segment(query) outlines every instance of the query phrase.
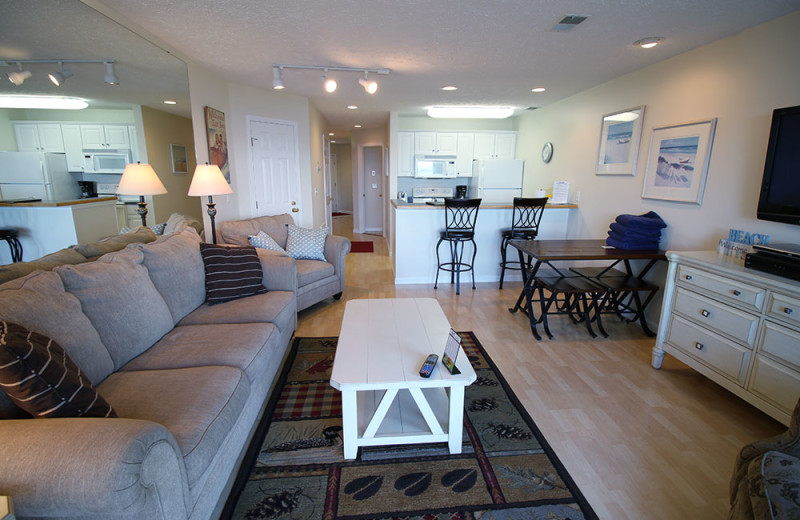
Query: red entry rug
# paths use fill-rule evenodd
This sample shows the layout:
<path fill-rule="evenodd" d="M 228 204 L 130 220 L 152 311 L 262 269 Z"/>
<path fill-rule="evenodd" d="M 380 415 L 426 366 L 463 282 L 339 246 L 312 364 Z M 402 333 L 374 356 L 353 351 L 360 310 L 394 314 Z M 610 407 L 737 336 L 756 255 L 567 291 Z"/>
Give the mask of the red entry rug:
<path fill-rule="evenodd" d="M 338 216 L 342 216 L 349 215 L 349 213 L 339 212 L 332 212 L 332 216 L 334 217 Z"/>
<path fill-rule="evenodd" d="M 373 242 L 369 241 L 351 241 L 351 252 L 356 253 L 372 253 L 374 250 Z"/>
<path fill-rule="evenodd" d="M 296 338 L 288 359 L 221 518 L 241 520 L 272 519 L 333 520 L 496 520 L 500 519 L 597 520 L 597 516 L 472 332 L 459 332 L 464 350 L 478 377 L 465 391 L 463 453 L 450 456 L 446 443 L 361 448 L 355 460 L 343 460 L 341 403 L 340 394 L 329 383 L 338 338 Z"/>

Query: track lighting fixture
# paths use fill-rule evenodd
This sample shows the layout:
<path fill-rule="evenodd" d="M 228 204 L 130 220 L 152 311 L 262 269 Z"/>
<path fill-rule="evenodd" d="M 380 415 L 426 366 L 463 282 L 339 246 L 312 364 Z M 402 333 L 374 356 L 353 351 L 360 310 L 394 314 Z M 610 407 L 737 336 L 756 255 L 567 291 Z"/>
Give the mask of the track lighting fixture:
<path fill-rule="evenodd" d="M 367 79 L 368 73 L 374 73 L 380 75 L 387 75 L 391 73 L 391 69 L 368 69 L 348 67 L 326 66 L 300 65 L 289 65 L 273 64 L 273 89 L 284 89 L 286 86 L 283 80 L 282 72 L 286 69 L 320 70 L 324 71 L 323 80 L 323 86 L 326 92 L 333 93 L 338 87 L 336 80 L 332 78 L 328 77 L 328 71 L 338 71 L 363 73 L 364 77 L 359 79 L 358 81 L 368 93 L 372 94 L 376 93 L 378 89 L 378 85 L 376 81 Z"/>
<path fill-rule="evenodd" d="M 273 89 L 280 90 L 285 89 L 285 84 L 282 78 L 282 73 L 283 67 L 277 66 L 273 66 L 273 81 L 272 83 Z"/>
<path fill-rule="evenodd" d="M 8 78 L 14 85 L 19 86 L 27 79 L 32 76 L 31 70 L 23 70 L 23 64 L 57 64 L 60 70 L 48 73 L 49 78 L 56 86 L 60 86 L 69 78 L 73 76 L 73 72 L 63 67 L 65 63 L 101 63 L 105 65 L 105 74 L 104 79 L 105 83 L 113 85 L 120 84 L 114 69 L 114 60 L 102 59 L 36 59 L 14 60 L 4 60 L 0 59 L 0 64 L 5 65 L 17 64 L 18 70 L 7 74 Z"/>

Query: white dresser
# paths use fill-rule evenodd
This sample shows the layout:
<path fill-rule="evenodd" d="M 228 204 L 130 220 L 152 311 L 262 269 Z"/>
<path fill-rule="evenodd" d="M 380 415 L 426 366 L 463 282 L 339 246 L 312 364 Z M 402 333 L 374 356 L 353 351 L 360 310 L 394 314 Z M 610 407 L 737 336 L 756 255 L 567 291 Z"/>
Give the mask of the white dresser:
<path fill-rule="evenodd" d="M 668 251 L 669 266 L 657 341 L 653 349 L 652 366 L 660 369 L 664 354 L 668 353 L 788 426 L 792 411 L 800 395 L 800 282 L 745 268 L 741 259 L 719 255 L 714 251 L 677 252 Z"/>

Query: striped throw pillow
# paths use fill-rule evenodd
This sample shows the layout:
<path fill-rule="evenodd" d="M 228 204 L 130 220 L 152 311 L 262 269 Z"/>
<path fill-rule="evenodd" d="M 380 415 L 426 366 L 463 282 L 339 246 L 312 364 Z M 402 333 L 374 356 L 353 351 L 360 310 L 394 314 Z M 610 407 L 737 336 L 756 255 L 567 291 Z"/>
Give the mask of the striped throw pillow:
<path fill-rule="evenodd" d="M 0 321 L 0 386 L 18 406 L 34 416 L 46 418 L 63 417 L 118 417 L 113 409 L 93 387 L 88 378 L 57 343 L 44 335 L 33 332 L 15 323 Z"/>
<path fill-rule="evenodd" d="M 225 247 L 204 243 L 200 243 L 200 249 L 205 268 L 206 304 L 211 305 L 268 292 L 262 283 L 263 272 L 258 256 L 254 247 L 250 246 L 234 247 Z"/>

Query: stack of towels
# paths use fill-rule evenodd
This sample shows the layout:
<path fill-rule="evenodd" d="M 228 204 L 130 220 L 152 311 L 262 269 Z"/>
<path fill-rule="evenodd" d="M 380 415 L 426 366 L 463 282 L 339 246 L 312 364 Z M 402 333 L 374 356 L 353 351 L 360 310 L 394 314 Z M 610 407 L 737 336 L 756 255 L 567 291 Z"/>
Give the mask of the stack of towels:
<path fill-rule="evenodd" d="M 618 249 L 633 250 L 654 250 L 658 249 L 662 229 L 668 226 L 659 215 L 651 211 L 642 215 L 633 215 L 623 214 L 616 217 L 615 222 L 611 223 L 606 244 Z"/>

